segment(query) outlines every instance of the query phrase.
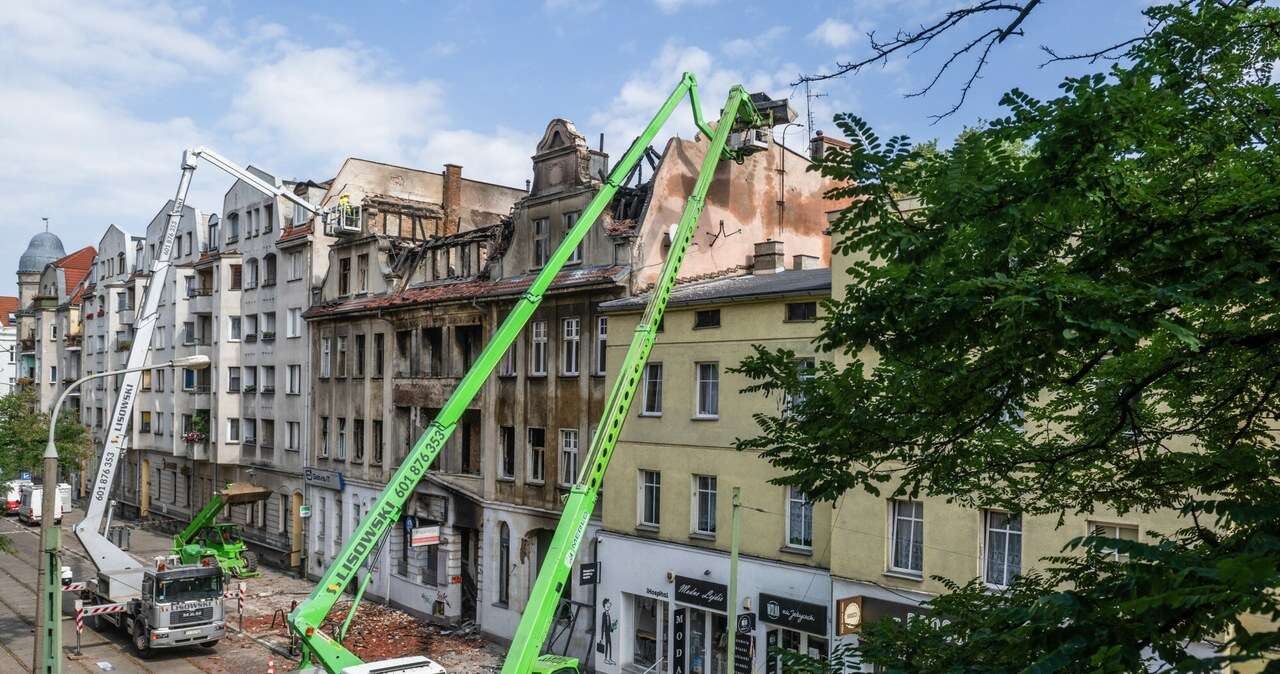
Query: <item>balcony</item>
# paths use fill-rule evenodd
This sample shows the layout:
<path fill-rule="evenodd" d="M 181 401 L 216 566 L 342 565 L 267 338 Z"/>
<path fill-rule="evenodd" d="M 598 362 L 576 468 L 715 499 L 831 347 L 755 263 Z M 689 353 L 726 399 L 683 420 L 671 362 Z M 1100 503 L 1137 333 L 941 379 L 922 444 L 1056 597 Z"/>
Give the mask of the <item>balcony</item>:
<path fill-rule="evenodd" d="M 211 288 L 203 287 L 194 287 L 188 290 L 188 305 L 191 312 L 198 314 L 208 314 L 212 313 L 213 307 L 213 293 Z"/>
<path fill-rule="evenodd" d="M 440 408 L 456 388 L 462 378 L 450 376 L 409 376 L 397 375 L 393 380 L 392 397 L 395 405 Z M 480 409 L 479 395 L 472 399 L 467 409 Z"/>
<path fill-rule="evenodd" d="M 133 340 L 117 340 L 115 350 L 118 352 L 126 352 L 130 350 L 133 345 Z"/>
<path fill-rule="evenodd" d="M 273 386 L 265 385 L 261 387 L 260 392 L 263 395 L 274 395 L 275 391 L 275 387 Z"/>
<path fill-rule="evenodd" d="M 249 333 L 244 335 L 242 341 L 246 343 L 256 343 L 258 340 L 258 335 L 255 333 Z"/>
<path fill-rule="evenodd" d="M 79 350 L 82 348 L 83 338 L 81 335 L 69 335 L 64 338 L 64 344 L 67 350 Z"/>
<path fill-rule="evenodd" d="M 260 340 L 263 342 L 274 342 L 275 338 L 275 331 L 264 331 L 260 333 Z"/>
<path fill-rule="evenodd" d="M 246 385 L 241 389 L 241 393 L 248 394 L 256 392 L 257 389 L 255 385 Z"/>
<path fill-rule="evenodd" d="M 20 340 L 19 340 L 21 352 L 35 352 L 35 338 L 25 338 Z"/>

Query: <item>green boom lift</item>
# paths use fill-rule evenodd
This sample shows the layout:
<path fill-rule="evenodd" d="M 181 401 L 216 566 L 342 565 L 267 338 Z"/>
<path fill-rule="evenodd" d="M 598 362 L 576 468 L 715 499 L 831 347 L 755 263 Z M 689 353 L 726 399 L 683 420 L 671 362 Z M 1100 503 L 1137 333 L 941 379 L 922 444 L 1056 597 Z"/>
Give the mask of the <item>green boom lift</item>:
<path fill-rule="evenodd" d="M 351 608 L 335 639 L 319 627 L 371 554 L 380 549 L 381 540 L 397 523 L 407 500 L 448 439 L 462 415 L 532 315 L 557 274 L 616 193 L 676 107 L 688 95 L 696 128 L 711 141 L 678 226 L 649 304 L 631 342 L 618 377 L 608 397 L 604 415 L 580 475 L 566 498 L 564 510 L 503 666 L 503 674 L 563 674 L 579 672 L 577 659 L 552 654 L 538 657 L 551 626 L 577 550 L 589 522 L 610 459 L 632 401 L 683 258 L 695 230 L 715 170 L 722 159 L 742 160 L 746 154 L 765 149 L 772 120 L 764 118 L 742 86 L 732 87 L 718 123 L 713 129 L 703 118 L 694 75 L 687 73 L 611 172 L 601 188 L 493 336 L 419 440 L 308 597 L 289 616 L 289 625 L 300 639 L 303 651 L 301 669 L 314 667 L 330 674 L 427 674 L 444 672 L 438 665 L 421 656 L 365 664 L 341 643 L 372 574 L 359 578 Z M 790 112 L 784 103 L 769 102 L 767 110 L 779 107 Z"/>
<path fill-rule="evenodd" d="M 226 506 L 254 503 L 267 499 L 271 494 L 270 490 L 245 483 L 228 483 L 225 489 L 216 492 L 210 501 L 173 540 L 173 554 L 180 556 L 183 564 L 194 564 L 210 557 L 214 558 L 224 573 L 240 579 L 259 576 L 257 554 L 248 549 L 236 526 L 229 522 L 214 522 Z"/>

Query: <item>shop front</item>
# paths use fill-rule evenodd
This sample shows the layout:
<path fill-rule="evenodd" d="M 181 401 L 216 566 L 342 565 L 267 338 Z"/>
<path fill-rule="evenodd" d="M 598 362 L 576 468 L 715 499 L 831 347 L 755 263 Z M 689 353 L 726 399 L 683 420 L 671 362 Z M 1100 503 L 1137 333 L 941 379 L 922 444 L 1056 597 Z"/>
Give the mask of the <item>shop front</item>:
<path fill-rule="evenodd" d="M 829 652 L 831 579 L 826 570 L 749 557 L 739 559 L 737 591 L 738 614 L 755 614 L 755 627 L 737 637 L 736 658 L 728 654 L 728 555 L 722 552 L 604 532 L 600 533 L 600 561 L 597 639 L 594 666 L 598 672 L 647 671 L 669 674 L 728 674 L 732 672 L 781 672 L 776 660 L 766 657 L 767 643 L 824 657 Z"/>
<path fill-rule="evenodd" d="M 927 606 L 921 605 L 931 599 L 932 595 L 900 589 L 891 589 L 878 584 L 832 577 L 832 600 L 834 611 L 834 628 L 836 644 L 852 647 L 857 645 L 860 632 L 865 625 L 884 619 L 906 621 L 929 616 L 930 612 Z M 851 671 L 872 671 L 868 665 Z"/>

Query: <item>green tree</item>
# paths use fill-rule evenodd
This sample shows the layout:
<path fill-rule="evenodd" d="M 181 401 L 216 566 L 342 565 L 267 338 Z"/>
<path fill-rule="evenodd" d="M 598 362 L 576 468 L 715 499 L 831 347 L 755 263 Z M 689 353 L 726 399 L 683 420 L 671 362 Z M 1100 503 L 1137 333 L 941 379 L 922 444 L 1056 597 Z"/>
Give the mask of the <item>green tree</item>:
<path fill-rule="evenodd" d="M 42 458 L 48 439 L 49 415 L 37 410 L 35 391 L 28 387 L 0 398 L 0 480 L 12 479 L 22 471 L 30 471 L 35 477 L 41 474 Z M 59 453 L 59 466 L 64 471 L 75 469 L 88 456 L 91 440 L 86 428 L 65 412 L 60 417 L 54 434 Z M 8 540 L 0 536 L 0 550 L 8 550 Z"/>
<path fill-rule="evenodd" d="M 851 489 L 946 498 L 966 505 L 1040 514 L 1087 513 L 1104 506 L 1125 512 L 1173 508 L 1184 512 L 1186 528 L 1139 543 L 1084 537 L 1003 592 L 954 583 L 932 606 L 947 622 L 869 625 L 857 657 L 893 672 L 1140 672 L 1152 652 L 1178 671 L 1206 672 L 1280 648 L 1280 481 L 1280 449 L 1276 438 L 1280 385 L 1280 91 L 1273 71 L 1280 58 L 1280 11 L 1261 2 L 1202 1 L 1147 8 L 1153 27 L 1109 72 L 1064 80 L 1059 97 L 1042 102 L 1014 89 L 1001 98 L 1008 116 L 968 130 L 949 150 L 920 151 L 902 137 L 882 140 L 856 116 L 836 118 L 853 147 L 829 155 L 816 169 L 843 182 L 832 196 L 856 200 L 832 226 L 836 249 L 854 258 L 846 299 L 830 303 L 819 346 L 850 356 L 848 366 L 825 365 L 815 380 L 798 378 L 790 353 L 760 350 L 740 366 L 758 392 L 800 395 L 788 415 L 758 417 L 760 436 L 739 441 L 740 448 L 759 450 L 786 475 L 778 480 L 830 500 Z M 1187 642 L 1223 641 L 1221 654 L 1198 659 L 1185 654 Z M 1265 617 L 1273 626 L 1249 630 L 1242 615 Z M 820 663 L 795 663 L 796 670 L 819 671 Z"/>

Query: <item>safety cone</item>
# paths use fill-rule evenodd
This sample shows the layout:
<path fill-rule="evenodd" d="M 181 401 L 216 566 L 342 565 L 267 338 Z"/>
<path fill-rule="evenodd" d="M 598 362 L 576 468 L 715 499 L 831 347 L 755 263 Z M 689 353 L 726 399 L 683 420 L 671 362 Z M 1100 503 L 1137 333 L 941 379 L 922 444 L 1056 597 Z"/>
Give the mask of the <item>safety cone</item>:
<path fill-rule="evenodd" d="M 267 674 L 275 674 L 275 668 L 273 656 L 269 656 L 267 670 Z"/>

